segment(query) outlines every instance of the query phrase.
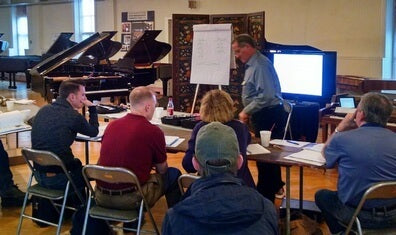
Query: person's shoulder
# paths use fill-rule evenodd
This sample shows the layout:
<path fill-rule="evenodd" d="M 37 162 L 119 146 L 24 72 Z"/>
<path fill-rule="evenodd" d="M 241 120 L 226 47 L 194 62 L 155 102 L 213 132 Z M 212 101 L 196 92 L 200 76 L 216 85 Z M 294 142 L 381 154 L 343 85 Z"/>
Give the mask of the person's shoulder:
<path fill-rule="evenodd" d="M 240 121 L 235 119 L 233 119 L 229 121 L 228 124 L 231 125 L 238 127 L 245 127 L 246 125 Z"/>
<path fill-rule="evenodd" d="M 269 57 L 267 57 L 260 52 L 258 50 L 255 55 L 253 55 L 255 59 L 258 62 L 256 63 L 265 64 L 271 63 L 269 59 L 267 58 Z"/>
<path fill-rule="evenodd" d="M 247 125 L 239 121 L 239 120 L 234 119 L 230 121 L 225 124 L 227 125 L 234 129 L 235 132 L 239 131 L 237 132 L 244 131 L 242 132 L 248 131 L 248 129 Z"/>
<path fill-rule="evenodd" d="M 149 132 L 151 132 L 156 135 L 160 135 L 164 136 L 164 133 L 162 129 L 157 125 L 153 124 L 149 122 L 148 121 L 147 128 Z"/>
<path fill-rule="evenodd" d="M 202 121 L 199 122 L 195 125 L 193 129 L 193 133 L 197 133 L 199 130 L 201 128 L 207 124 L 209 123 Z"/>

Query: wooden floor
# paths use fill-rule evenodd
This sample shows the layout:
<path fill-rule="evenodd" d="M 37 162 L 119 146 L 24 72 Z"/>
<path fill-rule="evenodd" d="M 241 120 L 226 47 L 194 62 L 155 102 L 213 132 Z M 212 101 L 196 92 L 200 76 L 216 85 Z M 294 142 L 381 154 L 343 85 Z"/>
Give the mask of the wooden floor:
<path fill-rule="evenodd" d="M 304 200 L 313 201 L 315 192 L 320 188 L 336 189 L 337 179 L 337 170 L 326 170 L 304 168 Z M 2 208 L 0 211 L 0 235 L 16 234 L 15 233 L 20 213 L 20 208 Z M 7 97 L 11 97 L 19 99 L 27 98 L 36 100 L 37 105 L 42 106 L 46 102 L 36 93 L 26 89 L 25 83 L 18 83 L 18 90 L 8 90 L 8 82 L 4 81 L 0 81 L 0 95 Z M 29 172 L 29 168 L 25 165 L 11 166 L 14 176 L 14 180 L 21 190 L 25 191 Z M 54 234 L 56 230 L 52 227 L 48 228 L 40 228 L 28 219 L 23 222 L 22 234 Z M 167 209 L 165 200 L 162 198 L 152 209 L 157 225 L 161 227 L 162 220 Z M 299 168 L 291 167 L 291 198 L 298 198 Z M 168 165 L 176 167 L 183 171 L 181 164 L 183 153 L 168 154 Z M 96 163 L 99 155 L 100 147 L 100 143 L 90 143 L 90 163 Z M 84 148 L 83 143 L 75 142 L 72 147 L 75 156 L 80 158 L 84 163 Z M 19 140 L 20 146 L 30 146 L 30 132 L 20 133 Z M 71 226 L 71 220 L 63 222 L 62 230 L 62 234 L 68 234 Z M 257 176 L 257 170 L 254 162 L 249 161 L 249 167 L 256 181 Z M 15 135 L 8 135 L 7 142 L 11 149 L 15 144 Z M 152 228 L 148 219 L 144 228 Z M 275 203 L 279 207 L 280 200 Z M 26 211 L 31 211 L 30 205 Z M 284 170 L 283 171 L 283 179 L 285 179 Z M 2 136 L 4 144 L 5 139 Z"/>

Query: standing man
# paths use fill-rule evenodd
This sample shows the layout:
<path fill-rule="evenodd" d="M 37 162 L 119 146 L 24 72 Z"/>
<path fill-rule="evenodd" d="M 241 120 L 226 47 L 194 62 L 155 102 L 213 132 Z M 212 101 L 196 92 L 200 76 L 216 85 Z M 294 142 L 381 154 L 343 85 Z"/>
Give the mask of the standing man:
<path fill-rule="evenodd" d="M 137 177 L 142 187 L 143 192 L 150 207 L 154 205 L 159 198 L 165 194 L 168 206 L 171 207 L 179 201 L 181 196 L 178 186 L 177 179 L 181 174 L 179 170 L 168 166 L 167 161 L 165 137 L 161 129 L 149 122 L 153 116 L 157 102 L 156 97 L 148 87 L 136 87 L 130 94 L 129 98 L 131 112 L 124 117 L 113 121 L 108 124 L 103 137 L 98 165 L 116 167 L 123 167 L 132 171 Z M 102 206 L 118 209 L 132 209 L 137 207 L 140 201 L 135 195 L 135 188 L 131 185 L 120 184 L 116 185 L 103 182 L 98 182 L 96 189 L 96 193 L 97 203 Z M 157 172 L 151 173 L 152 169 Z"/>
<path fill-rule="evenodd" d="M 59 96 L 56 101 L 51 104 L 45 106 L 39 110 L 33 121 L 32 132 L 31 136 L 33 149 L 49 151 L 57 155 L 71 172 L 72 177 L 78 187 L 83 187 L 85 184 L 81 174 L 82 164 L 78 158 L 75 158 L 70 147 L 73 143 L 77 133 L 93 137 L 97 135 L 99 126 L 96 108 L 85 96 L 85 88 L 82 83 L 75 81 L 68 80 L 61 83 L 59 90 Z M 41 186 L 56 189 L 64 189 L 67 182 L 67 178 L 60 167 L 35 165 L 39 172 L 35 175 L 36 179 Z M 89 115 L 89 122 L 77 111 L 86 105 L 88 107 Z"/>
<path fill-rule="evenodd" d="M 254 129 L 256 137 L 260 137 L 259 131 L 264 130 L 272 130 L 272 134 L 271 138 L 282 138 L 285 124 L 285 118 L 286 114 L 283 107 L 280 83 L 275 70 L 271 62 L 262 54 L 256 48 L 256 43 L 252 37 L 246 34 L 240 34 L 232 41 L 232 48 L 237 59 L 245 64 L 245 72 L 244 79 L 242 83 L 242 100 L 244 108 L 239 114 L 239 118 L 243 123 L 248 123 L 250 119 Z M 283 189 L 284 181 L 282 183 L 280 166 L 274 164 L 262 163 L 257 162 L 258 172 L 258 181 L 257 188 L 260 193 L 271 201 L 275 200 L 275 194 L 283 195 Z"/>
<path fill-rule="evenodd" d="M 270 235 L 273 234 L 278 234 L 278 226 L 276 210 L 273 204 L 254 189 L 246 185 L 242 179 L 236 177 L 237 171 L 243 164 L 243 158 L 240 153 L 238 140 L 233 128 L 217 122 L 212 122 L 200 128 L 196 136 L 195 155 L 192 159 L 194 167 L 202 177 L 194 182 L 185 194 L 185 198 L 174 207 L 167 211 L 162 227 L 162 234 L 166 235 L 189 234 L 262 234 Z"/>
<path fill-rule="evenodd" d="M 326 168 L 334 168 L 337 164 L 339 173 L 337 191 L 332 191 L 324 189 L 318 191 L 315 195 L 315 202 L 322 212 L 328 226 L 332 234 L 336 234 L 345 230 L 339 223 L 348 224 L 358 204 L 366 190 L 375 183 L 383 181 L 396 181 L 396 134 L 385 128 L 387 122 L 393 110 L 392 104 L 387 97 L 381 94 L 372 92 L 366 94 L 362 97 L 355 113 L 348 114 L 339 124 L 331 138 L 326 142 L 323 153 L 326 159 Z M 358 216 L 361 223 L 362 228 L 381 228 L 392 227 L 396 228 L 396 199 L 388 200 L 374 200 L 366 202 Z"/>
<path fill-rule="evenodd" d="M 9 164 L 9 160 L 7 152 L 6 152 L 2 143 L 0 139 L 0 190 L 1 204 L 3 207 L 12 206 L 22 206 L 25 194 L 21 191 L 18 188 L 14 183 L 13 181 L 13 177 Z"/>

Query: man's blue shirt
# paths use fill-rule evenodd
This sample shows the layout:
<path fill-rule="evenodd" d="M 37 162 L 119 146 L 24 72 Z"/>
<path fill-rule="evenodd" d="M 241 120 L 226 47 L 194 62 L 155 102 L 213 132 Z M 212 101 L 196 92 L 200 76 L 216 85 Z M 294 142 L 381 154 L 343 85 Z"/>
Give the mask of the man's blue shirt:
<path fill-rule="evenodd" d="M 382 181 L 387 181 L 396 180 L 396 134 L 387 129 L 374 124 L 365 124 L 359 128 L 335 134 L 325 150 L 326 164 L 326 168 L 334 168 L 338 163 L 338 171 L 339 175 L 338 182 L 338 198 L 345 204 L 353 206 L 357 205 L 364 193 L 372 184 Z M 364 207 L 369 208 L 396 204 L 396 199 L 391 202 L 369 202 Z"/>

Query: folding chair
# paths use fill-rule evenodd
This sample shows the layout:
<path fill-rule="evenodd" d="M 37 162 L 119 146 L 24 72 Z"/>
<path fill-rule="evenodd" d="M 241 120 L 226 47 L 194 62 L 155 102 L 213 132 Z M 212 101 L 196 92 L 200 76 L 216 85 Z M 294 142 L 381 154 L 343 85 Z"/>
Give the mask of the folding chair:
<path fill-rule="evenodd" d="M 288 115 L 285 127 L 284 133 L 283 140 L 285 140 L 288 129 L 289 131 L 290 139 L 292 139 L 292 133 L 290 125 L 290 122 L 293 109 L 293 104 L 286 100 L 284 100 L 283 103 L 284 110 L 288 113 Z"/>
<path fill-rule="evenodd" d="M 31 174 L 28 181 L 27 188 L 22 208 L 18 226 L 17 230 L 17 234 L 20 234 L 23 218 L 27 218 L 50 225 L 58 227 L 56 234 L 60 234 L 65 208 L 73 210 L 77 209 L 73 207 L 67 206 L 66 207 L 67 195 L 69 195 L 70 185 L 73 187 L 74 191 L 83 205 L 85 201 L 79 190 L 77 188 L 64 164 L 61 159 L 52 152 L 35 150 L 26 148 L 22 149 L 22 154 L 29 167 L 31 171 Z M 68 180 L 67 184 L 64 190 L 58 190 L 50 189 L 43 187 L 38 184 L 32 185 L 34 175 L 37 171 L 35 168 L 33 163 L 41 164 L 39 165 L 44 166 L 57 166 L 61 167 Z M 49 199 L 51 203 L 59 213 L 60 216 L 57 224 L 30 216 L 25 213 L 27 202 L 29 195 L 33 195 L 42 198 Z M 60 200 L 63 199 L 62 204 L 55 203 L 54 200 Z M 59 209 L 56 207 L 61 207 L 61 211 L 59 212 Z"/>
<path fill-rule="evenodd" d="M 348 235 L 352 230 L 353 225 L 356 224 L 358 235 L 367 234 L 396 234 L 395 228 L 391 228 L 375 229 L 376 230 L 370 229 L 362 229 L 358 216 L 358 215 L 367 199 L 392 199 L 396 198 L 396 181 L 388 181 L 386 182 L 380 182 L 373 185 L 367 189 L 359 203 L 346 229 L 345 234 Z"/>
<path fill-rule="evenodd" d="M 200 176 L 191 174 L 184 174 L 180 176 L 179 175 L 178 182 L 179 188 L 182 195 L 185 193 L 185 189 L 189 188 L 192 183 L 196 180 L 200 178 Z"/>
<path fill-rule="evenodd" d="M 160 234 L 148 204 L 143 193 L 138 179 L 134 173 L 127 169 L 119 167 L 107 167 L 95 165 L 87 165 L 83 167 L 82 173 L 87 186 L 89 189 L 89 195 L 82 234 L 84 235 L 86 232 L 87 221 L 89 216 L 93 218 L 102 219 L 108 221 L 114 221 L 126 223 L 133 222 L 138 220 L 138 224 L 137 229 L 134 229 L 111 225 L 114 228 L 121 228 L 128 231 L 135 231 L 139 235 L 141 231 L 141 223 L 144 216 L 144 209 L 148 212 L 156 234 Z M 91 205 L 93 199 L 95 201 L 95 192 L 91 181 L 99 181 L 97 180 L 108 183 L 126 183 L 135 185 L 142 199 L 141 200 L 139 208 L 131 210 L 120 210 L 104 207 L 100 205 Z M 149 232 L 148 230 L 143 232 Z"/>

